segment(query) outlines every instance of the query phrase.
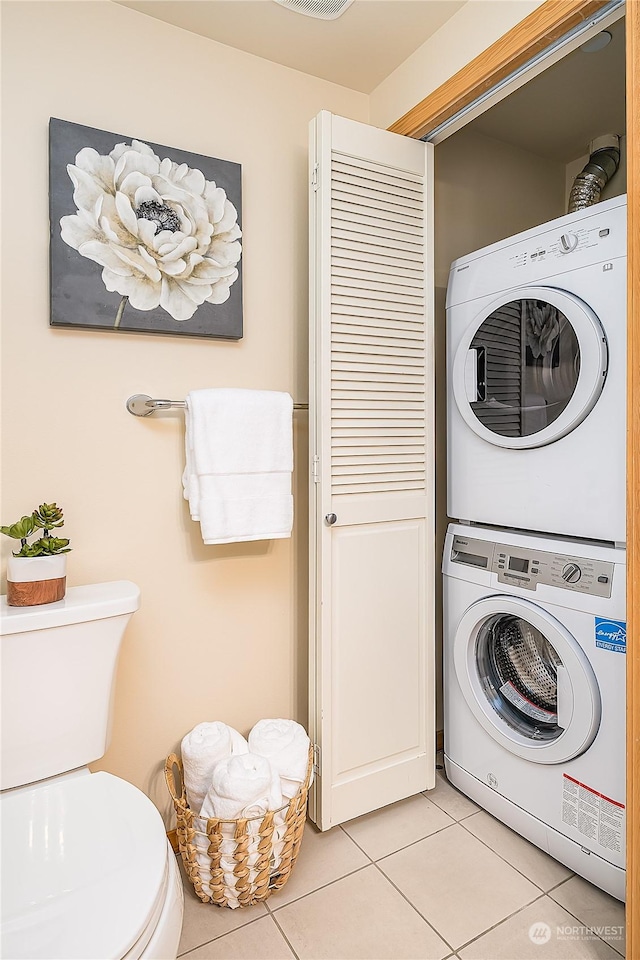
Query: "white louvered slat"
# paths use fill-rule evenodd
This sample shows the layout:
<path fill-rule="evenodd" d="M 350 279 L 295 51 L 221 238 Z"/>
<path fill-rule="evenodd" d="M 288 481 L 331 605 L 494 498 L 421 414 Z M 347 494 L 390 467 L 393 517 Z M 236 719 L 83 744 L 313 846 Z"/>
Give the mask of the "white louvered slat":
<path fill-rule="evenodd" d="M 366 252 L 366 247 L 378 248 L 377 252 L 401 261 L 407 259 L 420 262 L 420 245 L 418 239 L 404 236 L 396 230 L 395 238 L 383 230 L 376 232 L 365 228 L 346 219 L 334 216 L 331 222 L 333 241 L 332 248 L 344 250 L 352 249 Z"/>
<path fill-rule="evenodd" d="M 413 492 L 425 489 L 425 448 L 424 239 L 425 211 L 421 179 L 378 164 L 333 153 L 332 160 L 331 362 L 332 486 L 335 494 L 353 493 L 359 496 Z"/>

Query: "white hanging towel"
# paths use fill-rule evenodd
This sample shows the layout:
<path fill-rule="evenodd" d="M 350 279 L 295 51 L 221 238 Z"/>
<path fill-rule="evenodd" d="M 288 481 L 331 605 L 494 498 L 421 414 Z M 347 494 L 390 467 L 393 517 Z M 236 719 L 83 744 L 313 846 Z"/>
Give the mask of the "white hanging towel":
<path fill-rule="evenodd" d="M 203 541 L 208 544 L 290 537 L 293 523 L 293 499 L 291 493 L 291 475 L 293 467 L 292 397 L 283 392 L 221 388 L 191 391 L 186 397 L 186 464 L 183 476 L 184 497 L 188 500 L 192 519 L 200 521 Z"/>

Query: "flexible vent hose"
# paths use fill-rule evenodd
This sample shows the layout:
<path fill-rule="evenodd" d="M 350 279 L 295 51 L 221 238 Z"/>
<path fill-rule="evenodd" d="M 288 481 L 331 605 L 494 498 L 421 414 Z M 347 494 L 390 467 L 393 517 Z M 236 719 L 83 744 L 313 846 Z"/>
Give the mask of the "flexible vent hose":
<path fill-rule="evenodd" d="M 594 140 L 590 145 L 591 153 L 589 161 L 583 169 L 576 177 L 572 186 L 569 199 L 568 209 L 569 213 L 582 209 L 599 202 L 602 189 L 616 172 L 620 162 L 619 136 L 611 135 Z"/>

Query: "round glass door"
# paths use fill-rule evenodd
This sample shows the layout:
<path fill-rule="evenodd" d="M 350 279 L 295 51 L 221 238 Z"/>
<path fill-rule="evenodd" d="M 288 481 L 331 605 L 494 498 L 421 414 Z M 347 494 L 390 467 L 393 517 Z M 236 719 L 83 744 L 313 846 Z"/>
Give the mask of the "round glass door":
<path fill-rule="evenodd" d="M 537 628 L 523 618 L 508 614 L 496 614 L 482 623 L 476 638 L 476 660 L 480 682 L 490 704 L 502 720 L 520 734 L 533 740 L 549 742 L 564 733 L 558 717 L 558 669 L 565 670 L 561 659 L 553 645 Z"/>
<path fill-rule="evenodd" d="M 454 394 L 462 416 L 477 434 L 500 446 L 534 447 L 557 440 L 575 428 L 589 413 L 602 391 L 607 369 L 606 339 L 596 316 L 586 305 L 571 295 L 548 288 L 521 288 L 490 305 L 473 322 L 455 357 L 453 375 Z"/>
<path fill-rule="evenodd" d="M 454 638 L 454 660 L 456 677 L 468 705 L 476 718 L 490 735 L 512 753 L 539 763 L 559 763 L 579 755 L 592 743 L 600 723 L 601 701 L 593 669 L 579 644 L 563 625 L 543 609 L 524 599 L 496 595 L 476 602 L 462 616 Z"/>

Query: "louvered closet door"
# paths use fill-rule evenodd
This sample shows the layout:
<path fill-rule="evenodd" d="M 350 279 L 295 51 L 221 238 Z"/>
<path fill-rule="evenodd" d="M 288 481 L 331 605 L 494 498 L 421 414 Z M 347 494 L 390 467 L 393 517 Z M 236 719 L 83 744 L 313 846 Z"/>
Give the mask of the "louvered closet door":
<path fill-rule="evenodd" d="M 311 126 L 311 356 L 310 447 L 312 455 L 310 721 L 312 735 L 319 748 L 318 774 L 310 811 L 322 830 L 434 785 L 434 748 L 433 598 L 434 568 L 432 281 L 432 146 L 322 112 Z"/>

